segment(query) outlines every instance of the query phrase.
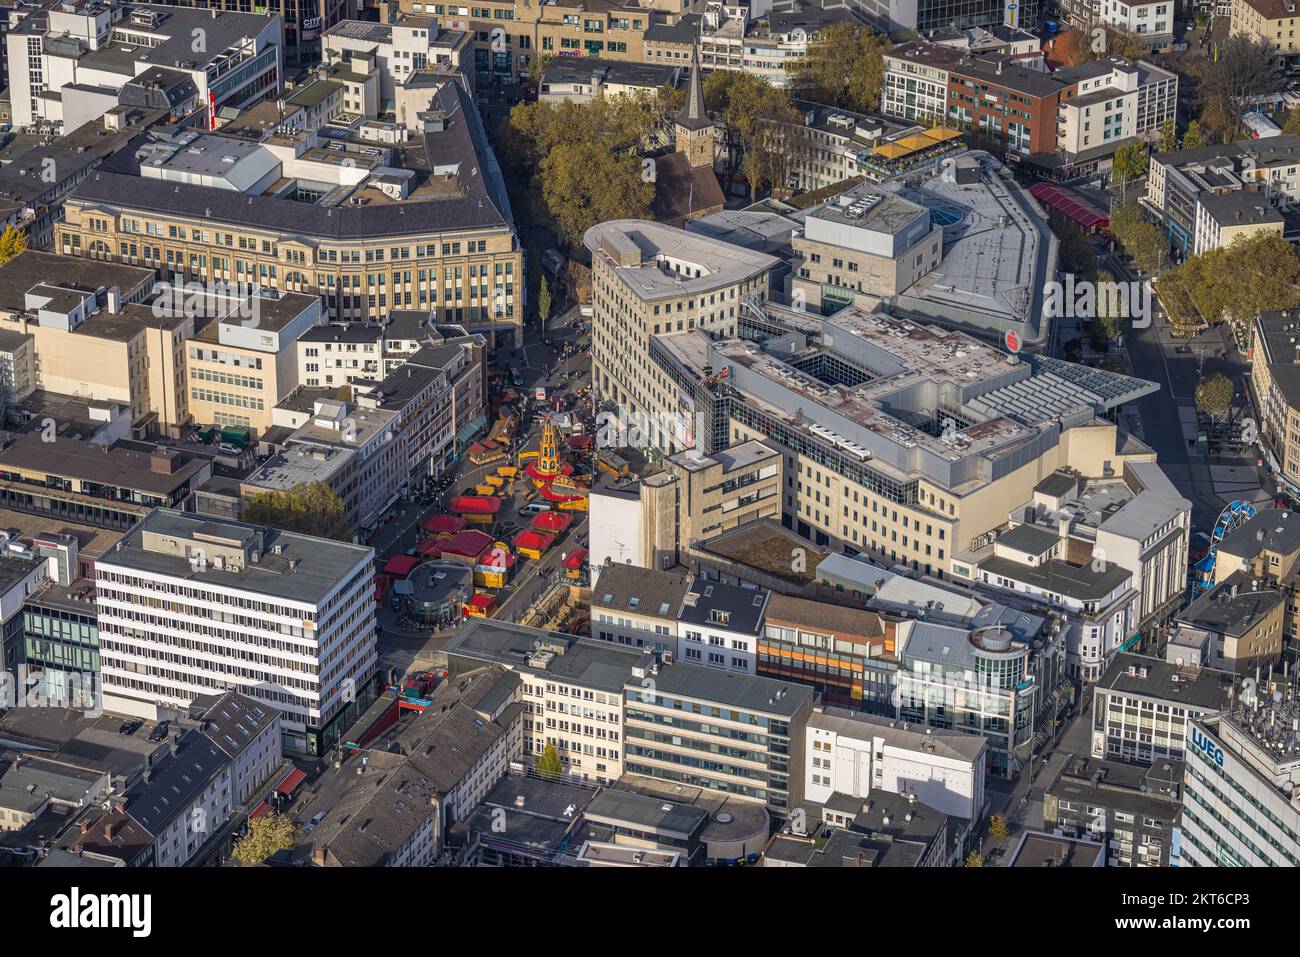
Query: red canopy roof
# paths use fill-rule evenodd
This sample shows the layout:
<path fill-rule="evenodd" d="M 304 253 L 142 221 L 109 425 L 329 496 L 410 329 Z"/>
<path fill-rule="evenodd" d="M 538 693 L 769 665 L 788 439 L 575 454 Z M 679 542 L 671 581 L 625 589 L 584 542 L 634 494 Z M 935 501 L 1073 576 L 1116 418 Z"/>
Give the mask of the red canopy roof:
<path fill-rule="evenodd" d="M 1086 228 L 1106 228 L 1109 224 L 1108 218 L 1067 189 L 1041 181 L 1030 188 L 1030 192 L 1040 201 L 1056 209 Z"/>
<path fill-rule="evenodd" d="M 498 498 L 484 496 L 457 496 L 451 500 L 449 507 L 451 511 L 460 513 L 483 514 L 495 514 L 500 510 L 501 502 Z"/>
<path fill-rule="evenodd" d="M 466 530 L 457 533 L 448 539 L 438 542 L 440 549 L 442 553 L 478 559 L 492 544 L 493 540 L 491 536 L 476 530 Z"/>
<path fill-rule="evenodd" d="M 573 516 L 554 510 L 539 513 L 533 517 L 530 524 L 534 528 L 546 531 L 560 532 L 566 529 L 573 522 Z"/>
<path fill-rule="evenodd" d="M 588 549 L 584 548 L 578 548 L 567 554 L 562 563 L 564 568 L 572 570 L 580 569 L 586 561 L 588 554 Z"/>
<path fill-rule="evenodd" d="M 269 813 L 270 809 L 268 803 L 264 801 L 249 815 L 249 819 L 257 819 Z"/>
<path fill-rule="evenodd" d="M 570 447 L 577 450 L 585 450 L 591 447 L 593 439 L 591 435 L 571 435 L 567 440 Z"/>
<path fill-rule="evenodd" d="M 276 792 L 280 794 L 288 796 L 305 780 L 306 774 L 295 767 L 276 787 Z"/>
<path fill-rule="evenodd" d="M 490 608 L 494 601 L 493 596 L 482 594 L 476 594 L 469 600 L 468 604 L 478 608 Z"/>
<path fill-rule="evenodd" d="M 400 577 L 405 577 L 421 562 L 417 557 L 402 555 L 394 556 L 388 560 L 383 571 Z"/>
<path fill-rule="evenodd" d="M 461 516 L 446 514 L 440 514 L 429 517 L 423 526 L 426 531 L 438 533 L 445 532 L 458 532 L 466 527 L 467 521 Z"/>
<path fill-rule="evenodd" d="M 543 550 L 552 544 L 554 538 L 550 535 L 536 530 L 529 529 L 519 533 L 514 537 L 513 542 L 517 548 L 525 548 L 535 550 Z"/>
<path fill-rule="evenodd" d="M 433 539 L 427 539 L 417 546 L 417 553 L 422 556 L 436 556 L 440 554 L 442 549 L 443 540 Z"/>

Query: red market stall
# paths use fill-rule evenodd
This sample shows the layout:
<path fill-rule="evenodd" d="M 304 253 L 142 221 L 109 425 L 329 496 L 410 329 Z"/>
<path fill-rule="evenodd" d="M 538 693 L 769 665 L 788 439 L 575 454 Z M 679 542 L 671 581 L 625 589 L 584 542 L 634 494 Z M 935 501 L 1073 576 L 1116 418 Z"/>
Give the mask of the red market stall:
<path fill-rule="evenodd" d="M 550 548 L 554 541 L 553 536 L 533 529 L 529 529 L 519 533 L 514 537 L 513 542 L 517 552 L 524 557 L 537 560 Z"/>
<path fill-rule="evenodd" d="M 483 594 L 475 594 L 464 605 L 464 617 L 477 617 L 484 618 L 488 617 L 495 606 L 496 600 L 494 596 Z"/>
<path fill-rule="evenodd" d="M 492 537 L 480 531 L 467 529 L 454 535 L 450 538 L 438 542 L 441 558 L 458 561 L 464 564 L 473 565 L 491 548 L 493 541 Z"/>
<path fill-rule="evenodd" d="M 384 572 L 397 578 L 405 578 L 420 563 L 420 559 L 414 556 L 398 555 L 389 559 L 384 568 Z"/>
<path fill-rule="evenodd" d="M 429 517 L 424 523 L 423 528 L 428 532 L 436 534 L 441 533 L 455 533 L 464 529 L 468 524 L 466 519 L 458 515 L 438 514 Z"/>
<path fill-rule="evenodd" d="M 539 513 L 533 517 L 530 524 L 535 529 L 552 533 L 562 533 L 572 524 L 573 516 L 559 511 L 551 510 Z"/>
<path fill-rule="evenodd" d="M 576 579 L 581 577 L 582 570 L 587 563 L 588 549 L 584 548 L 577 548 L 567 554 L 562 562 L 566 578 Z"/>

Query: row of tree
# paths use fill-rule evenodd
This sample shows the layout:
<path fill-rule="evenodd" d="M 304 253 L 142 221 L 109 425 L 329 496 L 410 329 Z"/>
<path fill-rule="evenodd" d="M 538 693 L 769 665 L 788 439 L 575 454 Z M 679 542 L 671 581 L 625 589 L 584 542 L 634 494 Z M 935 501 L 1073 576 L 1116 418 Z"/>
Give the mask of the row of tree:
<path fill-rule="evenodd" d="M 1176 334 L 1185 334 L 1198 328 L 1202 322 L 1212 324 L 1224 320 L 1246 322 L 1262 311 L 1300 307 L 1300 256 L 1293 245 L 1275 234 L 1257 234 L 1240 238 L 1230 245 L 1188 258 L 1184 263 L 1161 274 L 1156 281 L 1156 288 Z"/>

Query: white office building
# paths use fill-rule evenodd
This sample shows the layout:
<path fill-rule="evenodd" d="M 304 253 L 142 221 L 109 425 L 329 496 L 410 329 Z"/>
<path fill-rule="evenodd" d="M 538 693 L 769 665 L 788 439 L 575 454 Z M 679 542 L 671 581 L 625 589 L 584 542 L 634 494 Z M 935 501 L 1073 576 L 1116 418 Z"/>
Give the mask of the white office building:
<path fill-rule="evenodd" d="M 376 664 L 376 626 L 373 593 L 373 549 L 320 538 L 156 508 L 95 564 L 102 679 L 106 708 L 152 719 L 186 708 L 195 697 L 235 689 L 282 712 L 286 748 L 316 754 L 325 752 L 366 705 Z"/>
<path fill-rule="evenodd" d="M 1262 700 L 1253 706 L 1249 697 L 1230 712 L 1189 721 L 1182 819 L 1181 865 L 1195 867 L 1294 867 L 1300 864 L 1300 791 L 1295 786 L 1300 777 L 1300 715 L 1293 685 L 1261 691 Z M 1281 693 L 1282 701 L 1272 701 L 1273 693 Z"/>
<path fill-rule="evenodd" d="M 835 792 L 864 800 L 875 790 L 913 796 L 922 804 L 954 817 L 972 820 L 980 817 L 984 807 L 987 741 L 980 735 L 916 726 L 897 720 L 836 707 L 815 710 L 808 720 L 805 768 L 805 796 L 808 801 L 825 804 Z"/>

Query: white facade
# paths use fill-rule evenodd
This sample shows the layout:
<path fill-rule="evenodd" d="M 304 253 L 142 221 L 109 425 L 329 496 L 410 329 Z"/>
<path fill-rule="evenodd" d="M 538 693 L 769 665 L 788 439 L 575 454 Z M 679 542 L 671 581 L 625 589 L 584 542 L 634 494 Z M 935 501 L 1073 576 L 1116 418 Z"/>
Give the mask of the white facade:
<path fill-rule="evenodd" d="M 204 559 L 200 528 L 216 524 L 237 534 L 251 527 L 211 519 L 177 519 L 182 513 L 159 509 L 150 514 L 117 549 L 101 557 L 95 567 L 103 691 L 108 708 L 154 719 L 161 709 L 185 709 L 194 697 L 233 689 L 281 711 L 287 738 L 305 750 L 307 732 L 323 728 L 353 699 L 376 666 L 376 632 L 372 549 L 286 533 L 274 533 L 272 541 L 287 544 L 287 555 L 257 554 L 257 563 L 274 563 L 285 576 L 313 574 L 314 569 L 290 567 L 289 562 L 312 562 L 312 553 L 323 548 L 343 557 L 346 568 L 312 597 L 294 597 L 275 585 L 274 576 L 231 571 L 217 565 L 217 547 Z M 172 556 L 153 550 L 150 532 L 171 543 Z M 262 587 L 247 587 L 252 578 Z"/>
<path fill-rule="evenodd" d="M 1257 727 L 1250 728 L 1251 718 L 1241 713 L 1189 722 L 1186 746 L 1187 759 L 1183 793 L 1181 856 L 1183 865 L 1198 867 L 1295 867 L 1300 865 L 1300 793 L 1293 784 L 1300 775 L 1300 759 L 1295 753 L 1294 713 L 1288 701 L 1274 717 L 1264 714 L 1275 709 L 1266 707 L 1252 716 Z M 1266 741 L 1270 746 L 1282 741 L 1283 757 L 1266 750 Z M 1272 730 L 1267 727 L 1269 719 L 1279 720 Z"/>
<path fill-rule="evenodd" d="M 198 92 L 198 103 L 243 108 L 278 91 L 284 81 L 280 17 L 158 5 L 133 5 L 131 17 L 123 17 L 123 5 L 84 5 L 79 8 L 32 12 L 5 36 L 13 122 L 18 129 L 39 121 L 60 125 L 64 134 L 100 116 L 115 103 L 116 95 L 128 81 L 156 65 L 181 70 L 191 77 Z M 112 59 L 94 55 L 109 48 L 135 50 L 132 73 L 126 74 Z M 98 104 L 93 110 L 85 108 L 92 100 Z"/>
<path fill-rule="evenodd" d="M 598 486 L 593 489 L 589 499 L 589 566 L 594 590 L 602 566 L 608 561 L 618 564 L 636 563 L 643 552 L 642 527 L 642 506 L 638 492 L 611 491 Z"/>
<path fill-rule="evenodd" d="M 731 630 L 719 622 L 712 621 L 702 624 L 678 621 L 677 626 L 677 650 L 678 660 L 690 664 L 701 665 L 740 674 L 756 675 L 757 635 Z"/>
<path fill-rule="evenodd" d="M 908 727 L 901 721 L 835 708 L 810 715 L 806 739 L 805 798 L 816 803 L 824 803 L 836 792 L 865 800 L 872 790 L 914 795 L 919 802 L 946 814 L 973 821 L 981 816 L 985 801 L 985 741 L 978 736 Z"/>
<path fill-rule="evenodd" d="M 1139 38 L 1150 41 L 1158 37 L 1168 38 L 1172 36 L 1175 7 L 1173 0 L 1154 0 L 1150 2 L 1136 2 L 1128 3 L 1123 0 L 1102 0 L 1097 4 L 1101 22 L 1126 32 L 1136 34 Z"/>

